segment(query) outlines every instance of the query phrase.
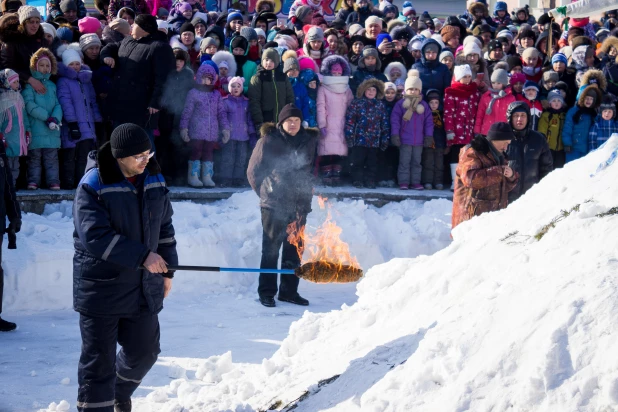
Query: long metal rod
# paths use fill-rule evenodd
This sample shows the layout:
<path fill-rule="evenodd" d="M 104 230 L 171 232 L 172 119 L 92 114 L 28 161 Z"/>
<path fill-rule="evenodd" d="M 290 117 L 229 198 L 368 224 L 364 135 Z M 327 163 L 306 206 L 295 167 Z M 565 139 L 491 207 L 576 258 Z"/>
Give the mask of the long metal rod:
<path fill-rule="evenodd" d="M 290 269 L 270 269 L 248 268 L 215 267 L 207 266 L 199 266 L 181 265 L 176 266 L 167 266 L 168 270 L 181 271 L 193 271 L 212 272 L 216 272 L 255 273 L 266 273 L 285 274 L 294 275 L 296 270 Z"/>

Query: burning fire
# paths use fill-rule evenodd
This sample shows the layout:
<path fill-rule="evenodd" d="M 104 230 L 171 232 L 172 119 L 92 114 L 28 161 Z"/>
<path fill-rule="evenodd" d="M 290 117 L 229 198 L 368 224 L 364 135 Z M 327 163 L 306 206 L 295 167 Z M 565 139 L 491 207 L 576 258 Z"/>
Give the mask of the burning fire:
<path fill-rule="evenodd" d="M 318 262 L 320 267 L 329 269 L 335 277 L 349 269 L 350 267 L 357 268 L 361 268 L 355 257 L 351 255 L 348 244 L 341 240 L 340 237 L 342 230 L 332 218 L 331 210 L 331 205 L 327 203 L 328 198 L 318 197 L 318 202 L 321 209 L 327 209 L 327 216 L 325 222 L 316 230 L 315 234 L 308 234 L 305 229 L 305 226 L 300 226 L 298 222 L 294 222 L 287 227 L 288 242 L 296 247 L 298 253 L 302 264 L 313 262 Z"/>

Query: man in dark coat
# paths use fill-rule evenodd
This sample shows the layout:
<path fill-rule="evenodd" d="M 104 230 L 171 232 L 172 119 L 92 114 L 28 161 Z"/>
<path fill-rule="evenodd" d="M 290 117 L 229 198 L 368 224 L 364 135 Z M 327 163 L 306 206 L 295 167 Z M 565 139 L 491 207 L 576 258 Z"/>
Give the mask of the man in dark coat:
<path fill-rule="evenodd" d="M 107 99 L 111 120 L 117 125 L 124 123 L 131 122 L 145 128 L 149 131 L 157 128 L 157 113 L 161 107 L 161 99 L 167 77 L 175 68 L 175 59 L 172 49 L 169 45 L 165 34 L 159 31 L 156 20 L 154 16 L 141 14 L 137 16 L 130 35 L 120 43 L 107 44 L 100 53 L 102 61 L 114 69 L 114 77 L 111 90 Z"/>
<path fill-rule="evenodd" d="M 248 166 L 247 176 L 252 188 L 260 197 L 263 232 L 261 268 L 276 268 L 279 258 L 279 251 L 283 243 L 282 260 L 281 268 L 294 269 L 300 266 L 300 258 L 296 247 L 287 240 L 286 228 L 292 223 L 296 222 L 298 228 L 305 226 L 307 216 L 311 209 L 312 194 L 315 180 L 311 172 L 314 160 L 319 133 L 317 129 L 306 129 L 302 127 L 302 112 L 293 104 L 288 104 L 280 111 L 278 124 L 264 123 L 261 132 L 262 137 L 255 147 Z M 278 300 L 306 306 L 310 303 L 297 293 L 299 278 L 292 275 L 281 275 Z M 277 292 L 277 274 L 261 273 L 259 280 L 258 295 L 263 306 L 275 307 L 274 297 Z M 302 243 L 298 246 L 302 252 Z"/>
<path fill-rule="evenodd" d="M 172 209 L 165 182 L 158 165 L 152 156 L 150 140 L 145 130 L 134 124 L 123 124 L 113 131 L 109 142 L 102 146 L 77 188 L 73 207 L 75 248 L 73 281 L 74 308 L 80 315 L 82 350 L 78 370 L 79 389 L 77 407 L 79 411 L 114 412 L 126 412 L 131 410 L 131 396 L 155 362 L 160 351 L 158 313 L 163 309 L 163 299 L 171 290 L 173 274 L 167 270 L 167 265 L 176 265 L 178 260 L 172 222 Z M 122 347 L 116 357 L 117 343 Z"/>
<path fill-rule="evenodd" d="M 16 196 L 13 181 L 6 154 L 4 145 L 0 145 L 0 193 L 2 193 L 4 201 L 0 202 L 0 226 L 2 229 L 2 233 L 7 233 L 9 237 L 9 249 L 15 249 L 15 246 L 11 240 L 20 230 L 22 225 L 20 208 Z M 0 318 L 0 332 L 8 332 L 16 329 L 16 323 L 8 322 Z M 4 272 L 0 266 L 0 315 L 2 312 L 2 308 L 4 279 Z M 0 264 L 2 259 L 2 250 L 3 234 L 0 237 Z M 8 217 L 10 224 L 6 229 L 6 218 Z"/>
<path fill-rule="evenodd" d="M 442 47 L 435 39 L 429 38 L 422 43 L 421 50 L 421 61 L 414 64 L 411 68 L 418 70 L 423 86 L 423 93 L 431 89 L 439 90 L 441 101 L 444 99 L 444 92 L 447 87 L 450 87 L 452 75 L 447 66 L 439 61 L 439 56 L 442 51 Z"/>
<path fill-rule="evenodd" d="M 515 173 L 520 176 L 518 183 L 513 190 L 509 192 L 509 204 L 515 201 L 534 185 L 547 175 L 553 170 L 553 161 L 549 147 L 546 139 L 542 134 L 531 129 L 530 114 L 530 109 L 526 102 L 517 101 L 510 104 L 507 110 L 507 119 L 513 130 L 515 137 L 511 142 L 506 153 L 509 161 L 509 165 Z"/>

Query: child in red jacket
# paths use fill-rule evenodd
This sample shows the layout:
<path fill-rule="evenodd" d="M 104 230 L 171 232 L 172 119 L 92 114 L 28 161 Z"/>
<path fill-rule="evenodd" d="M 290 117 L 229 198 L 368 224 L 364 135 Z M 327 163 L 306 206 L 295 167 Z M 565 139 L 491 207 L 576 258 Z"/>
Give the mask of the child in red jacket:
<path fill-rule="evenodd" d="M 482 96 L 477 110 L 474 131 L 475 136 L 479 134 L 486 136 L 492 124 L 499 122 L 507 122 L 507 110 L 510 103 L 515 102 L 516 98 L 511 94 L 507 94 L 504 89 L 508 86 L 509 78 L 507 71 L 502 69 L 495 69 L 491 77 L 491 88 Z"/>
<path fill-rule="evenodd" d="M 531 130 L 538 130 L 539 121 L 543 112 L 543 108 L 541 103 L 538 97 L 539 93 L 539 88 L 538 84 L 532 81 L 527 81 L 525 84 L 523 89 L 525 98 L 524 100 L 530 108 L 530 114 L 531 118 L 529 123 Z"/>
<path fill-rule="evenodd" d="M 477 84 L 472 82 L 472 72 L 469 65 L 463 64 L 454 67 L 454 79 L 450 87 L 445 89 L 444 106 L 444 119 L 447 141 L 447 149 L 450 159 L 451 174 L 454 181 L 457 164 L 459 160 L 459 153 L 462 147 L 470 143 L 474 133 L 474 127 L 476 114 L 480 97 L 480 92 L 478 91 Z M 450 188 L 453 190 L 454 186 Z"/>

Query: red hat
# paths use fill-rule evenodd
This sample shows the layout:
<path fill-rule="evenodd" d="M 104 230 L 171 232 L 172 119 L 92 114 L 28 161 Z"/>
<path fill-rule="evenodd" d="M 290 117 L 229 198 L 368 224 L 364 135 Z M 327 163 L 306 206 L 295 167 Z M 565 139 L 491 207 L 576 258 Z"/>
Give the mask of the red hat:
<path fill-rule="evenodd" d="M 589 18 L 587 17 L 585 18 L 571 18 L 569 22 L 569 25 L 573 27 L 584 28 L 589 22 Z"/>
<path fill-rule="evenodd" d="M 526 82 L 526 77 L 524 73 L 513 73 L 511 76 L 510 80 L 510 84 L 512 85 L 519 82 L 524 83 Z"/>

